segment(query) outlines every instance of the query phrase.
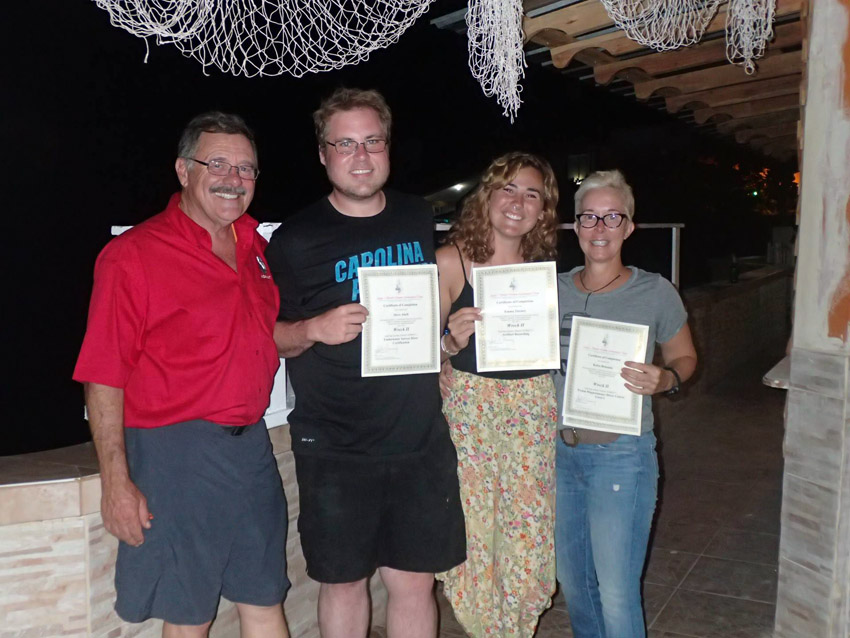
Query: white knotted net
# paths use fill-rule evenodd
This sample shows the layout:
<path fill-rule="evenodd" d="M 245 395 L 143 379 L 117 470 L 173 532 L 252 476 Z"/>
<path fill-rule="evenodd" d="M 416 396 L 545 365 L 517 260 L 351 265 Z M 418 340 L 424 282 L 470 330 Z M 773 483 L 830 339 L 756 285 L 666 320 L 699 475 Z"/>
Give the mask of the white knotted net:
<path fill-rule="evenodd" d="M 766 43 L 773 37 L 773 24 L 775 12 L 775 0 L 730 0 L 727 10 L 726 31 L 726 52 L 727 58 L 731 63 L 743 65 L 747 74 L 753 74 L 756 69 L 754 61 L 764 55 Z"/>
<path fill-rule="evenodd" d="M 137 36 L 175 45 L 184 55 L 198 60 L 204 67 L 213 66 L 226 73 L 248 77 L 290 74 L 298 78 L 309 72 L 328 71 L 365 60 L 371 52 L 392 45 L 428 9 L 433 0 L 93 0 L 101 8 L 109 13 L 111 23 Z M 522 26 L 522 0 L 470 0 L 467 12 L 469 67 L 486 95 L 495 97 L 513 123 L 521 103 L 521 85 L 525 67 Z M 723 0 L 601 0 L 609 16 L 629 37 L 643 45 L 661 51 L 697 43 Z M 730 0 L 726 27 L 728 59 L 752 73 L 771 36 L 776 0 Z"/>
<path fill-rule="evenodd" d="M 723 0 L 601 0 L 609 16 L 630 38 L 643 45 L 659 51 L 669 50 L 694 44 L 700 40 L 708 24 L 716 14 L 719 6 Z M 755 71 L 755 61 L 764 54 L 766 44 L 773 36 L 772 26 L 775 10 L 775 0 L 729 0 L 726 25 L 727 57 L 730 62 L 743 65 L 748 75 Z"/>
<path fill-rule="evenodd" d="M 154 37 L 157 44 L 172 43 L 186 56 L 196 59 L 205 67 L 214 66 L 223 72 L 249 77 L 288 74 L 299 77 L 309 72 L 329 71 L 367 59 L 371 52 L 391 45 L 426 11 L 433 0 L 94 0 L 97 5 L 108 12 L 112 24 L 140 37 Z"/>
<path fill-rule="evenodd" d="M 645 46 L 660 51 L 669 50 L 696 43 L 700 40 L 708 24 L 715 15 L 721 0 L 601 0 L 609 16 L 633 40 Z"/>
<path fill-rule="evenodd" d="M 513 122 L 521 103 L 521 87 L 519 83 L 524 74 L 526 63 L 524 57 L 522 23 L 523 11 L 522 0 L 470 0 L 466 18 L 468 34 L 469 67 L 474 77 L 479 81 L 486 96 L 496 96 L 498 102 L 503 108 L 503 114 Z"/>
<path fill-rule="evenodd" d="M 97 5 L 109 13 L 112 24 L 142 38 L 154 38 L 157 44 L 173 44 L 186 56 L 196 59 L 205 67 L 215 67 L 223 72 L 248 77 L 290 74 L 298 78 L 309 72 L 329 71 L 366 60 L 371 52 L 392 45 L 428 9 L 433 0 L 93 0 Z M 521 102 L 519 81 L 524 75 L 522 23 L 522 0 L 470 0 L 467 22 L 469 29 L 469 66 L 487 96 L 495 96 L 513 122 Z"/>

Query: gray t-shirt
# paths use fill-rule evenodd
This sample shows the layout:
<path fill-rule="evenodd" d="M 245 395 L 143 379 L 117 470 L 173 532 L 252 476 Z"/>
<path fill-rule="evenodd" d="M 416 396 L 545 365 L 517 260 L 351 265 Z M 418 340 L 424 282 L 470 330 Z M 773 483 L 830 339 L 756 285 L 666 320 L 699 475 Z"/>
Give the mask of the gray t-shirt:
<path fill-rule="evenodd" d="M 558 291 L 560 315 L 561 369 L 555 373 L 555 383 L 559 407 L 563 405 L 564 381 L 573 316 L 585 316 L 601 319 L 647 325 L 649 329 L 648 344 L 645 363 L 652 363 L 655 343 L 665 343 L 675 336 L 687 321 L 687 314 L 678 292 L 672 284 L 660 275 L 629 266 L 632 273 L 626 283 L 613 291 L 589 294 L 579 291 L 572 278 L 582 267 L 558 275 Z M 642 410 L 642 433 L 653 429 L 651 396 L 644 396 Z M 559 414 L 559 428 L 564 428 Z"/>

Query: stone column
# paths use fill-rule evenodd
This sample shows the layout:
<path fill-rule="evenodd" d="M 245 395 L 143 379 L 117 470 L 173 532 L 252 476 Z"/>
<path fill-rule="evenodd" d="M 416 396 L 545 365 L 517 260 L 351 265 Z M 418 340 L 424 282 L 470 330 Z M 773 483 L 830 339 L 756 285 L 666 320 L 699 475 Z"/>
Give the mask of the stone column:
<path fill-rule="evenodd" d="M 785 465 L 775 638 L 847 638 L 850 634 L 850 405 L 848 322 L 850 318 L 850 43 L 849 38 L 850 0 L 811 0 L 809 11 L 809 38 L 803 55 L 806 64 L 800 220 L 790 388 L 786 410 Z"/>

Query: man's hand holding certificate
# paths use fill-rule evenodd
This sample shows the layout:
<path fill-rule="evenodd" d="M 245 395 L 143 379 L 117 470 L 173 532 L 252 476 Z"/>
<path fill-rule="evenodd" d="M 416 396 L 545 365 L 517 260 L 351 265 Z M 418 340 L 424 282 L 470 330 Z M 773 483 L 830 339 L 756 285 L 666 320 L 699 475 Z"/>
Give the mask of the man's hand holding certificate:
<path fill-rule="evenodd" d="M 474 268 L 473 273 L 474 303 L 481 310 L 482 318 L 476 329 L 476 351 L 478 371 L 553 369 L 560 365 L 557 289 L 557 275 L 554 261 L 522 264 Z"/>
<path fill-rule="evenodd" d="M 358 271 L 361 303 L 368 309 L 368 317 L 363 326 L 361 373 L 363 377 L 440 372 L 439 333 L 439 301 L 437 267 L 432 264 L 415 266 L 361 267 Z"/>
<path fill-rule="evenodd" d="M 648 338 L 648 326 L 603 320 L 575 316 L 572 320 L 572 327 L 564 392 L 563 421 L 566 426 L 624 434 L 641 435 L 642 396 L 627 389 L 620 373 L 627 361 L 644 361 Z"/>

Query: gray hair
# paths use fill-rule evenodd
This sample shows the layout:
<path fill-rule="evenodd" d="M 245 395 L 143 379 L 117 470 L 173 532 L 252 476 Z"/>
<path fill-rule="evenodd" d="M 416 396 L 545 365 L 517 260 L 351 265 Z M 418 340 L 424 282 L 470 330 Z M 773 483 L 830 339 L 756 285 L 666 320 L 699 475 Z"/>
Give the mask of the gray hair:
<path fill-rule="evenodd" d="M 601 188 L 611 188 L 617 191 L 623 201 L 625 209 L 622 213 L 631 221 L 634 214 L 634 198 L 632 188 L 626 181 L 622 173 L 618 170 L 596 171 L 583 180 L 575 194 L 575 215 L 582 213 L 582 200 L 590 191 Z"/>
<path fill-rule="evenodd" d="M 217 111 L 210 111 L 195 116 L 186 126 L 181 136 L 177 149 L 178 157 L 193 158 L 198 148 L 201 134 L 205 132 L 222 134 L 241 135 L 248 139 L 251 144 L 256 159 L 257 151 L 254 134 L 241 116 Z"/>

